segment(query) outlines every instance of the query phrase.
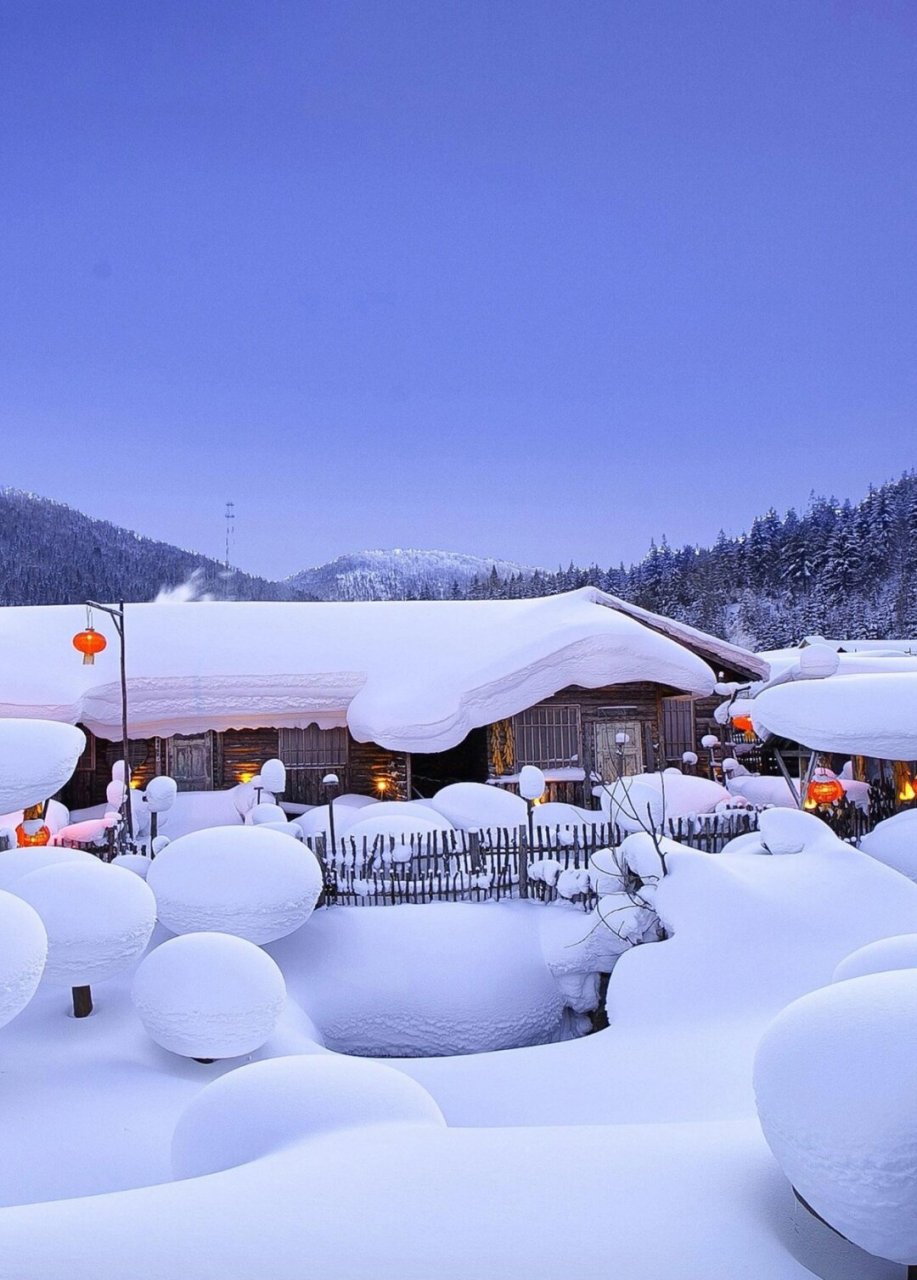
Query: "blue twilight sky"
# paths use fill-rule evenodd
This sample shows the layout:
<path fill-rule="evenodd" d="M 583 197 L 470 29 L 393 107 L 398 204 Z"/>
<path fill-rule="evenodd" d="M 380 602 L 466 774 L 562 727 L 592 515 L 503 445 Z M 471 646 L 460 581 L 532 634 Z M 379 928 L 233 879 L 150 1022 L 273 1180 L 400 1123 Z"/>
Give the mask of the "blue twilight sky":
<path fill-rule="evenodd" d="M 768 506 L 804 505 L 811 489 L 851 497 L 917 463 L 917 6 L 910 0 L 74 0 L 4 0 L 0 23 L 0 483 L 29 489 L 172 542 L 221 555 L 224 501 L 237 503 L 236 559 L 246 569 L 278 576 L 364 546 L 439 547 L 539 563 L 640 558 L 653 535 L 678 543 L 739 531 Z"/>

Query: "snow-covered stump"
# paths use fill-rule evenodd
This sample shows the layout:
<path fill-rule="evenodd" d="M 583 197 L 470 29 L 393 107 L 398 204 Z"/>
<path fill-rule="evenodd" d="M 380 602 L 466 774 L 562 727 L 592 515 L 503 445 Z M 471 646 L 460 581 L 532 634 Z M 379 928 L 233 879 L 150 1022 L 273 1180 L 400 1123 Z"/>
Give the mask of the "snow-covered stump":
<path fill-rule="evenodd" d="M 43 979 L 71 988 L 74 1017 L 81 1018 L 92 1012 L 91 984 L 115 975 L 133 962 L 145 950 L 156 920 L 156 901 L 143 879 L 129 871 L 101 864 L 89 865 L 79 862 L 60 862 L 35 871 L 15 881 L 11 890 L 38 912 L 48 936 L 48 950 Z"/>
<path fill-rule="evenodd" d="M 271 1035 L 286 1003 L 286 988 L 283 976 L 274 960 L 253 943 L 230 934 L 201 931 L 168 940 L 146 956 L 137 969 L 132 988 L 132 1000 L 146 1031 L 157 1044 L 173 1053 L 205 1063 L 250 1053 L 260 1048 Z"/>

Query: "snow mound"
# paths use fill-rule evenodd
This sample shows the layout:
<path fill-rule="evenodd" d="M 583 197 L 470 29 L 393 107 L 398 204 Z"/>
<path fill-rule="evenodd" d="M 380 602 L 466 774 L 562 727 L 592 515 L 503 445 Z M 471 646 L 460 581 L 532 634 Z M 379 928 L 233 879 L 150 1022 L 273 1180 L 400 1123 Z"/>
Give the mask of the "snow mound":
<path fill-rule="evenodd" d="M 319 863 L 311 853 L 281 833 L 254 826 L 216 828 L 192 833 L 171 842 L 152 862 L 147 880 L 156 896 L 161 923 L 176 934 L 213 931 L 230 933 L 258 944 L 275 940 L 299 928 L 310 916 L 323 887 Z"/>
<path fill-rule="evenodd" d="M 917 1092 L 917 971 L 882 972 L 841 982 L 806 995 L 785 1009 L 766 1030 L 756 1055 L 754 1079 L 759 1117 L 767 1142 L 790 1182 L 819 1215 L 844 1236 L 869 1252 L 905 1264 L 917 1262 L 917 1222 L 913 1210 L 917 1184 L 917 1111 L 912 1103 Z"/>
<path fill-rule="evenodd" d="M 404 842 L 408 857 L 411 850 L 410 837 L 436 837 L 440 832 L 454 830 L 440 815 L 435 815 L 438 821 L 428 821 L 423 817 L 399 815 L 377 815 L 375 811 L 369 817 L 363 818 L 350 826 L 342 838 L 348 848 L 353 841 L 359 850 L 365 845 L 371 850 L 375 841 L 381 838 L 387 845 L 389 841 Z"/>
<path fill-rule="evenodd" d="M 385 1065 L 330 1055 L 305 1055 L 272 1059 L 243 1066 L 208 1084 L 181 1114 L 171 1145 L 173 1170 L 177 1178 L 199 1177 L 256 1160 L 301 1140 L 344 1129 L 394 1125 L 446 1126 L 442 1113 L 430 1094 L 411 1078 Z"/>
<path fill-rule="evenodd" d="M 527 823 L 527 805 L 521 798 L 500 788 L 473 782 L 460 782 L 443 787 L 428 803 L 458 829 L 472 831 L 487 828 L 515 828 Z"/>
<path fill-rule="evenodd" d="M 284 810 L 278 805 L 274 803 L 261 803 L 255 805 L 249 812 L 249 818 L 252 825 L 274 824 L 280 822 L 287 823 L 287 816 Z"/>
<path fill-rule="evenodd" d="M 903 969 L 917 969 L 917 933 L 881 939 L 857 950 L 840 962 L 834 973 L 834 982 L 842 981 L 871 974 Z"/>
<path fill-rule="evenodd" d="M 113 867 L 119 867 L 130 871 L 138 875 L 145 880 L 151 864 L 150 858 L 146 856 L 137 854 L 122 854 L 115 857 L 110 864 Z"/>
<path fill-rule="evenodd" d="M 541 906 L 516 904 L 432 903 L 419 908 L 408 904 L 375 909 L 344 909 L 319 912 L 301 933 L 270 948 L 286 973 L 291 993 L 319 1028 L 328 1048 L 344 1053 L 384 1057 L 428 1057 L 472 1053 L 552 1041 L 560 1027 L 564 1002 L 545 963 L 535 926 Z"/>
<path fill-rule="evenodd" d="M 301 815 L 297 815 L 296 821 L 303 833 L 304 838 L 311 838 L 322 835 L 326 840 L 330 840 L 329 814 L 327 803 L 316 807 Z M 338 839 L 354 824 L 362 819 L 365 812 L 364 807 L 342 803 L 339 798 L 333 802 L 334 814 L 335 835 Z"/>
<path fill-rule="evenodd" d="M 661 788 L 643 780 L 649 776 L 643 774 L 641 778 L 628 778 L 600 788 L 599 797 L 604 818 L 624 832 L 637 832 L 649 826 L 656 828 L 661 826 L 666 814 Z"/>
<path fill-rule="evenodd" d="M 284 977 L 274 960 L 253 943 L 227 933 L 201 932 L 170 939 L 149 953 L 137 969 L 132 988 L 132 1001 L 147 1032 L 158 1045 L 178 1055 L 201 1059 L 231 1058 L 250 1053 L 261 1047 L 272 1033 L 287 1001 Z"/>
<path fill-rule="evenodd" d="M 156 920 L 156 900 L 144 881 L 130 871 L 97 863 L 92 866 L 81 863 L 62 862 L 37 870 L 15 882 L 13 892 L 31 905 L 41 918 L 48 936 L 48 954 L 44 972 L 45 981 L 72 987 L 88 985 L 109 978 L 132 963 L 146 947 Z"/>
<path fill-rule="evenodd" d="M 45 720 L 13 719 L 0 719 L 0 813 L 29 806 L 48 799 L 68 781 L 85 746 L 85 735 L 72 725 Z"/>
<path fill-rule="evenodd" d="M 917 881 L 917 810 L 905 810 L 877 824 L 875 828 L 860 840 L 859 846 L 863 852 L 912 879 Z"/>
<path fill-rule="evenodd" d="M 80 864 L 98 868 L 102 865 L 94 855 L 86 851 L 52 846 L 14 849 L 0 853 L 0 890 L 12 890 L 17 881 L 33 872 L 49 866 L 61 864 Z"/>
<path fill-rule="evenodd" d="M 48 945 L 47 935 L 41 919 L 36 911 L 21 898 L 5 892 L 0 892 L 0 1027 L 5 1026 L 29 1003 L 39 983 L 46 960 Z"/>
<path fill-rule="evenodd" d="M 553 831 L 559 827 L 567 830 L 575 828 L 581 831 L 586 828 L 590 829 L 594 826 L 603 822 L 603 815 L 600 811 L 588 810 L 563 802 L 550 801 L 536 807 L 534 813 L 534 823 L 536 830 L 540 827 Z"/>

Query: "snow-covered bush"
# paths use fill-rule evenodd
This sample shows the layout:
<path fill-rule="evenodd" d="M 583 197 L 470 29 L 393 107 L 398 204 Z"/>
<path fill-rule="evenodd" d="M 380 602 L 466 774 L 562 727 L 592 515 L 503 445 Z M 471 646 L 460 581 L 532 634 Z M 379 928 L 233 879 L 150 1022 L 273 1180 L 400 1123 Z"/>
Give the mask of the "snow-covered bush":
<path fill-rule="evenodd" d="M 334 1055 L 301 1055 L 247 1064 L 208 1084 L 191 1102 L 180 1118 L 173 1137 L 172 1152 L 173 1173 L 176 1178 L 198 1177 L 259 1159 L 296 1142 L 339 1130 L 389 1125 L 445 1126 L 445 1121 L 434 1099 L 421 1085 L 403 1073 L 380 1064 Z"/>
<path fill-rule="evenodd" d="M 20 719 L 0 719 L 0 814 L 27 807 L 45 800 L 59 790 L 71 777 L 86 741 L 83 732 L 71 725 L 51 721 Z"/>
<path fill-rule="evenodd" d="M 47 954 L 47 935 L 41 919 L 36 911 L 22 899 L 10 893 L 0 891 L 0 1027 L 5 1026 L 29 1003 L 40 981 Z"/>
<path fill-rule="evenodd" d="M 15 882 L 11 890 L 31 905 L 41 918 L 48 936 L 48 951 L 43 980 L 75 988 L 88 988 L 93 983 L 107 979 L 130 965 L 146 947 L 156 920 L 156 901 L 143 879 L 126 870 L 97 863 L 93 866 L 82 863 L 62 862 L 32 872 Z"/>
<path fill-rule="evenodd" d="M 278 805 L 274 803 L 261 803 L 255 805 L 250 811 L 248 816 L 251 823 L 256 826 L 270 823 L 287 822 L 287 816 L 284 810 Z"/>
<path fill-rule="evenodd" d="M 460 782 L 443 787 L 428 803 L 451 822 L 456 829 L 472 831 L 483 829 L 519 828 L 527 823 L 527 808 L 524 800 L 498 787 L 472 782 Z"/>
<path fill-rule="evenodd" d="M 803 996 L 780 1013 L 763 1036 L 755 1061 L 754 1080 L 759 1117 L 766 1139 L 788 1179 L 810 1206 L 836 1230 L 870 1253 L 904 1264 L 917 1263 L 917 1218 L 914 1213 L 917 1168 L 917 969 L 878 973 L 843 981 Z"/>
<path fill-rule="evenodd" d="M 177 793 L 177 784 L 173 778 L 165 775 L 160 775 L 151 779 L 145 790 L 145 800 L 150 811 L 158 814 L 168 811 L 174 803 Z"/>
<path fill-rule="evenodd" d="M 258 1050 L 272 1034 L 286 1001 L 286 985 L 278 965 L 254 943 L 227 933 L 201 932 L 170 939 L 149 953 L 137 968 L 132 987 L 132 1001 L 148 1034 L 163 1048 L 182 1056 L 205 1060 L 240 1056 Z"/>
<path fill-rule="evenodd" d="M 195 832 L 172 841 L 152 862 L 147 881 L 157 898 L 160 922 L 174 934 L 214 931 L 234 934 L 258 944 L 273 941 L 300 927 L 310 916 L 323 887 L 320 866 L 311 852 L 278 832 L 256 826 L 219 827 Z"/>

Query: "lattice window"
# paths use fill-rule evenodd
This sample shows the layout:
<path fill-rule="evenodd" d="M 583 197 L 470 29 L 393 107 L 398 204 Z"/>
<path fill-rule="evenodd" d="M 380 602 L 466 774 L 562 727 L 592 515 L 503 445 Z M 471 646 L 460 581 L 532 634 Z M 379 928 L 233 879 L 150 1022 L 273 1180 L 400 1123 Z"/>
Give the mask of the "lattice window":
<path fill-rule="evenodd" d="M 517 769 L 525 765 L 535 765 L 544 769 L 580 766 L 581 735 L 580 710 L 575 704 L 552 704 L 532 708 L 514 717 L 515 763 Z"/>
<path fill-rule="evenodd" d="M 349 737 L 347 729 L 343 727 L 321 729 L 313 725 L 303 729 L 293 729 L 281 728 L 279 732 L 279 754 L 288 770 L 330 770 L 347 765 L 349 756 Z"/>

